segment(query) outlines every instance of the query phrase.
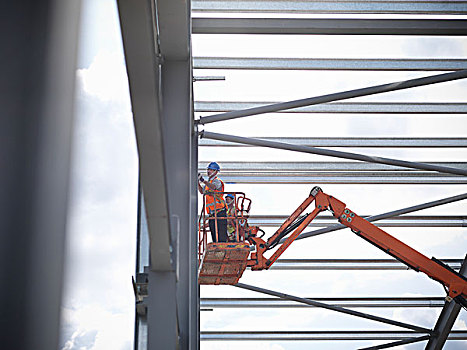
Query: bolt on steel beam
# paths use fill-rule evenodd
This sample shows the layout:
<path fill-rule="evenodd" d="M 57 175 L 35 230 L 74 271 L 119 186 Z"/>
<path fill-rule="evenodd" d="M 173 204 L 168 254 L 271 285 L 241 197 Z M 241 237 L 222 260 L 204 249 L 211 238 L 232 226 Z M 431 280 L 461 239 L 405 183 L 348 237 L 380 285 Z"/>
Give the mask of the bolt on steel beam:
<path fill-rule="evenodd" d="M 233 286 L 240 288 L 261 293 L 278 297 L 283 299 L 292 300 L 297 302 L 306 304 L 327 309 L 346 314 L 379 322 L 396 326 L 403 328 L 410 329 L 414 331 L 426 333 L 431 334 L 431 330 L 421 327 L 409 324 L 402 322 L 396 321 L 381 317 L 339 307 L 327 304 L 304 298 L 302 298 L 283 293 L 270 290 L 245 284 L 241 283 L 238 283 Z"/>
<path fill-rule="evenodd" d="M 297 100 L 258 107 L 242 110 L 229 112 L 200 118 L 197 122 L 203 124 L 233 119 L 255 115 L 280 111 L 295 108 L 341 100 L 393 91 L 401 90 L 416 87 L 467 78 L 467 69 L 455 72 L 447 73 L 402 81 L 379 85 L 358 89 L 335 93 Z M 467 20 L 466 27 L 467 29 Z"/>
<path fill-rule="evenodd" d="M 205 138 L 246 144 L 278 149 L 314 154 L 339 158 L 356 160 L 366 162 L 400 166 L 409 168 L 433 171 L 466 176 L 467 174 L 467 170 L 442 166 L 438 166 L 425 163 L 420 163 L 388 158 L 364 155 L 355 153 L 338 151 L 312 147 L 292 145 L 284 143 L 263 140 L 209 132 L 205 131 L 200 131 L 200 138 Z"/>

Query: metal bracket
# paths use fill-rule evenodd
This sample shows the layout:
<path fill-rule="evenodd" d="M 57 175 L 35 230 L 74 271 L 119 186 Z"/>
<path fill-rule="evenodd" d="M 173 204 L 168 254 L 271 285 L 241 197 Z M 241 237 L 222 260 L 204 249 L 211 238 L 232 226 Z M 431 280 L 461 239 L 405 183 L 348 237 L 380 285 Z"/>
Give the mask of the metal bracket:
<path fill-rule="evenodd" d="M 132 275 L 132 279 L 133 289 L 135 294 L 136 308 L 138 315 L 143 316 L 147 314 L 147 305 L 145 299 L 148 295 L 148 273 L 138 273 L 136 276 L 136 282 L 134 277 Z"/>
<path fill-rule="evenodd" d="M 157 65 L 163 65 L 163 64 L 165 60 L 162 54 L 160 53 L 156 54 L 156 56 L 155 61 Z"/>

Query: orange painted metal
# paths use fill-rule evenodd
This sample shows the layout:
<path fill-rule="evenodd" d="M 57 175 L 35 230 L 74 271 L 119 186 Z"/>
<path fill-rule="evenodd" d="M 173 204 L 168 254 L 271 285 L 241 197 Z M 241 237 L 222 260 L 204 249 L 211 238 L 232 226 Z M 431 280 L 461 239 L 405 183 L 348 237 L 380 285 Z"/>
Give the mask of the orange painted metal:
<path fill-rule="evenodd" d="M 301 213 L 306 210 L 310 204 L 314 201 L 314 197 L 310 195 L 309 197 L 305 199 L 301 205 L 293 212 L 279 228 L 268 240 L 267 243 L 268 245 L 276 239 L 276 237 L 280 235 L 284 230 L 285 229 L 296 220 Z"/>
<path fill-rule="evenodd" d="M 206 225 L 201 218 L 199 225 L 199 251 L 200 257 L 199 284 L 236 284 L 248 265 L 253 270 L 268 269 L 319 213 L 325 210 L 330 210 L 340 223 L 348 227 L 358 235 L 415 270 L 423 272 L 446 287 L 450 298 L 460 297 L 467 298 L 467 280 L 458 274 L 434 260 L 430 259 L 374 225 L 347 208 L 345 204 L 337 199 L 324 193 L 320 188 L 315 187 L 308 197 L 266 242 L 255 234 L 259 231 L 259 227 L 249 227 L 246 223 L 240 235 L 237 223 L 237 242 L 231 243 L 210 243 L 206 245 Z M 264 256 L 269 246 L 273 246 L 280 236 L 307 208 L 314 200 L 315 208 L 273 254 L 269 259 Z M 246 240 L 256 247 L 250 255 L 250 247 Z M 247 220 L 248 216 L 242 213 L 241 218 Z"/>
<path fill-rule="evenodd" d="M 352 229 L 354 233 L 370 242 L 385 252 L 417 271 L 423 272 L 431 278 L 443 284 L 448 290 L 449 297 L 454 298 L 460 295 L 467 299 L 467 281 L 459 275 L 422 254 L 374 225 L 347 208 L 341 208 L 333 213 L 340 223 Z M 336 200 L 329 195 L 331 207 Z"/>
<path fill-rule="evenodd" d="M 247 261 L 250 251 L 249 244 L 245 242 L 235 242 L 233 243 L 211 243 L 207 244 L 205 253 L 199 268 L 199 284 L 206 285 L 214 285 L 225 284 L 229 285 L 236 284 L 244 272 L 247 265 Z"/>

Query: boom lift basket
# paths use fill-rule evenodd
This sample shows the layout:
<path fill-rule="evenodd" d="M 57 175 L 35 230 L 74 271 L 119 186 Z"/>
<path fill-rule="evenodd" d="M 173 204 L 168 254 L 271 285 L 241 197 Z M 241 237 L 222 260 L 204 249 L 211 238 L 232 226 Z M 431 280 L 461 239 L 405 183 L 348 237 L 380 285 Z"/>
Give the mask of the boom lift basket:
<path fill-rule="evenodd" d="M 210 243 L 208 244 L 199 269 L 199 284 L 209 284 L 213 285 L 226 284 L 231 285 L 237 283 L 245 270 L 247 264 L 247 260 L 250 252 L 249 244 L 245 242 L 230 243 Z"/>
<path fill-rule="evenodd" d="M 234 233 L 231 237 L 231 241 L 227 242 L 217 242 L 207 243 L 207 239 L 209 228 L 209 217 L 205 214 L 206 200 L 206 195 L 203 196 L 203 208 L 199 219 L 198 252 L 198 260 L 199 264 L 198 275 L 199 284 L 210 285 L 228 284 L 229 285 L 236 284 L 242 275 L 246 268 L 250 250 L 249 243 L 245 241 L 248 229 L 248 215 L 251 205 L 251 200 L 245 197 L 245 194 L 240 192 L 225 192 L 222 194 L 230 194 L 234 195 L 234 203 L 235 209 L 233 214 L 226 217 L 234 228 Z M 218 237 L 217 231 L 214 236 Z"/>

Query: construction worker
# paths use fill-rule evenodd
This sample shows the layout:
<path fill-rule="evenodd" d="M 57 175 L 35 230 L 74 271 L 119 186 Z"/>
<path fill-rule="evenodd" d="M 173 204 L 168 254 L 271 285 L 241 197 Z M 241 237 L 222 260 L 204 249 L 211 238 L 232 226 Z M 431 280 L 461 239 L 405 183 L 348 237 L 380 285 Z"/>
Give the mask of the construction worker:
<path fill-rule="evenodd" d="M 225 196 L 225 200 L 227 207 L 227 235 L 230 241 L 235 241 L 236 239 L 236 225 L 235 220 L 234 218 L 236 213 L 235 202 L 235 196 L 232 194 L 228 194 Z"/>
<path fill-rule="evenodd" d="M 206 213 L 210 216 L 209 225 L 213 242 L 228 242 L 227 233 L 226 204 L 223 198 L 224 184 L 217 176 L 220 170 L 220 166 L 215 162 L 211 162 L 207 168 L 208 179 L 203 178 L 202 174 L 198 174 L 198 189 L 201 194 L 206 194 Z M 217 227 L 217 235 L 218 239 L 216 239 L 216 225 Z"/>

